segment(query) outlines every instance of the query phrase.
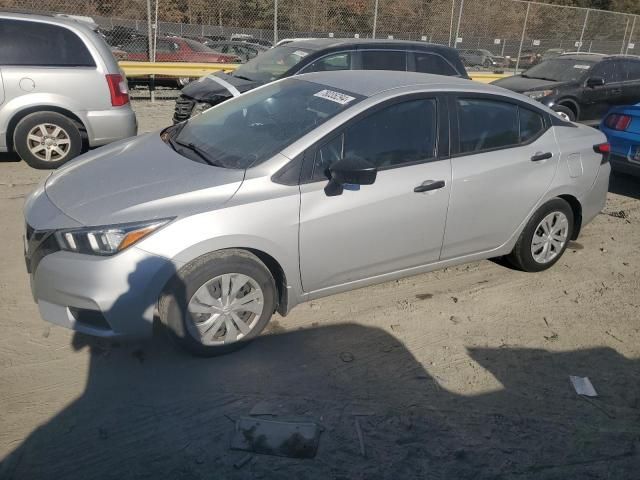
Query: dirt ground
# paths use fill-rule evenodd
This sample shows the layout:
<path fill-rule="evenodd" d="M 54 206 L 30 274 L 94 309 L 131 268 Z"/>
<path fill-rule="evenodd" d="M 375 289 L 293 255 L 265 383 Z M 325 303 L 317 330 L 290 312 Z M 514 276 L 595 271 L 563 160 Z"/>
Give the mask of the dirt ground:
<path fill-rule="evenodd" d="M 32 299 L 22 257 L 23 198 L 45 174 L 5 156 L 0 160 L 0 331 L 0 479 L 241 479 L 246 478 L 331 479 L 640 479 L 640 179 L 614 176 L 605 212 L 597 217 L 549 272 L 525 274 L 489 260 L 338 295 L 296 307 L 288 317 L 273 319 L 267 333 L 241 351 L 214 359 L 193 358 L 173 347 L 160 332 L 152 341 L 123 344 L 92 340 L 43 322 Z M 238 468 L 233 465 L 246 455 L 228 448 L 236 418 L 248 415 L 256 404 L 267 410 L 273 419 L 309 418 L 323 425 L 317 457 L 306 460 L 257 455 Z M 173 102 L 147 103 L 135 102 L 142 132 L 168 124 Z M 569 375 L 589 376 L 600 396 L 591 400 L 577 396 L 569 382 Z M 363 456 L 355 421 L 362 431 Z"/>

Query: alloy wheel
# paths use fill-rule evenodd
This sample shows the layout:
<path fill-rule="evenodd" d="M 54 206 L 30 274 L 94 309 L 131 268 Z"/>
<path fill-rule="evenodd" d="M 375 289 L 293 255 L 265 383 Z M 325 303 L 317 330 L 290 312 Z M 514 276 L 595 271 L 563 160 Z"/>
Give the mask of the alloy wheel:
<path fill-rule="evenodd" d="M 30 130 L 27 136 L 27 147 L 32 154 L 40 160 L 47 162 L 57 162 L 63 160 L 69 153 L 71 146 L 71 141 L 68 132 L 61 127 L 55 124 L 43 123 L 36 126 Z"/>

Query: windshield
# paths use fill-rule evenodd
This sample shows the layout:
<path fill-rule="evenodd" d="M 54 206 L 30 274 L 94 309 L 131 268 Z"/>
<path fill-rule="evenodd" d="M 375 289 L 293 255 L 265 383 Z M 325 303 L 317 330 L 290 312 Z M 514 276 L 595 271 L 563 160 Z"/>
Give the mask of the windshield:
<path fill-rule="evenodd" d="M 182 154 L 196 159 L 201 158 L 208 163 L 225 168 L 245 169 L 267 160 L 307 133 L 337 114 L 358 102 L 362 97 L 352 93 L 341 91 L 303 80 L 287 79 L 249 92 L 222 103 L 189 120 L 172 140 Z M 188 152 L 181 147 L 188 147 Z"/>
<path fill-rule="evenodd" d="M 263 83 L 267 83 L 280 77 L 291 68 L 298 63 L 313 50 L 285 46 L 283 47 L 276 47 L 265 52 L 235 70 L 234 76 L 246 78 Z"/>
<path fill-rule="evenodd" d="M 184 40 L 189 46 L 193 51 L 207 53 L 213 53 L 213 52 L 210 48 L 203 44 L 199 42 L 189 39 L 184 39 Z"/>
<path fill-rule="evenodd" d="M 560 81 L 564 82 L 577 80 L 587 72 L 596 63 L 592 61 L 579 60 L 566 58 L 563 59 L 555 58 L 546 60 L 524 72 L 523 77 L 543 79 L 553 81 Z"/>

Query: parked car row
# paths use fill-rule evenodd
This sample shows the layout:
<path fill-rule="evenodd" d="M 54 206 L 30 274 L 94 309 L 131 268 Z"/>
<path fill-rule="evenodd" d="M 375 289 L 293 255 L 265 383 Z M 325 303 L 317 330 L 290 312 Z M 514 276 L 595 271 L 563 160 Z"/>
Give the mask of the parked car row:
<path fill-rule="evenodd" d="M 3 45 L 1 63 L 3 81 L 0 102 L 0 149 L 17 151 L 30 164 L 39 168 L 55 168 L 85 150 L 135 133 L 135 118 L 129 106 L 126 80 L 104 42 L 96 32 L 95 25 L 76 19 L 47 16 L 5 15 L 2 20 Z M 304 73 L 341 70 L 385 70 L 410 71 L 468 78 L 461 58 L 472 64 L 506 61 L 488 51 L 462 51 L 421 42 L 324 38 L 292 41 L 265 51 L 230 74 L 219 73 L 207 76 L 185 87 L 177 101 L 173 121 L 179 123 L 221 102 L 274 80 Z M 565 119 L 597 125 L 612 106 L 632 105 L 640 101 L 640 60 L 635 57 L 553 52 L 559 54 L 530 68 L 522 74 L 498 81 L 497 85 L 522 93 L 549 106 Z M 157 45 L 159 61 L 176 61 L 179 54 L 196 61 L 230 62 L 238 60 L 234 56 L 216 52 L 192 39 L 167 37 L 158 39 Z M 138 37 L 124 45 L 122 51 L 132 60 L 144 59 L 148 48 L 146 38 Z M 626 124 L 613 122 L 614 130 L 633 132 L 635 123 Z M 248 43 L 234 40 L 210 44 L 246 47 Z M 176 79 L 157 77 L 157 82 L 175 85 Z M 51 55 L 34 53 L 48 51 L 52 44 L 57 48 Z M 92 89 L 95 84 L 95 91 L 85 99 L 81 94 Z M 181 87 L 190 79 L 176 80 Z M 635 152 L 629 158 L 636 160 Z"/>

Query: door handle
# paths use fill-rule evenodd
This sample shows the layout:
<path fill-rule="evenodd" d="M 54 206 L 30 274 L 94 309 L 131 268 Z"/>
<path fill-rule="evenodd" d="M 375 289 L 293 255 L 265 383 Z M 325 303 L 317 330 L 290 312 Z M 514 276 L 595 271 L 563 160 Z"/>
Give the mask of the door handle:
<path fill-rule="evenodd" d="M 445 181 L 443 180 L 436 181 L 432 180 L 426 180 L 420 185 L 414 188 L 414 192 L 419 193 L 440 189 L 445 186 Z"/>
<path fill-rule="evenodd" d="M 543 153 L 539 152 L 537 152 L 529 159 L 534 162 L 539 161 L 540 161 L 552 158 L 553 154 L 550 152 Z"/>
<path fill-rule="evenodd" d="M 612 89 L 611 92 L 613 94 L 620 94 L 622 93 L 622 89 Z"/>

